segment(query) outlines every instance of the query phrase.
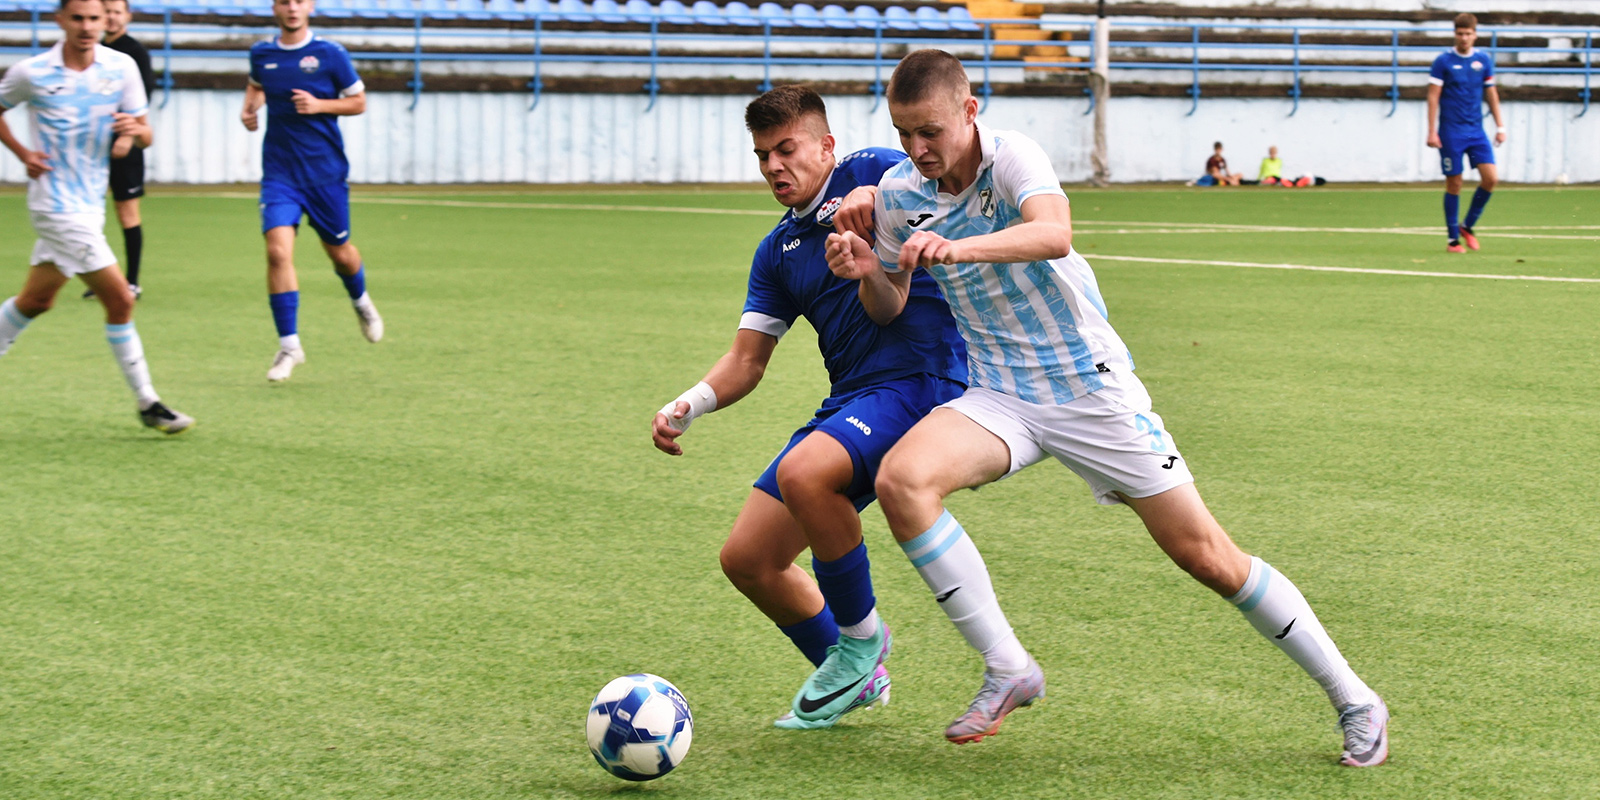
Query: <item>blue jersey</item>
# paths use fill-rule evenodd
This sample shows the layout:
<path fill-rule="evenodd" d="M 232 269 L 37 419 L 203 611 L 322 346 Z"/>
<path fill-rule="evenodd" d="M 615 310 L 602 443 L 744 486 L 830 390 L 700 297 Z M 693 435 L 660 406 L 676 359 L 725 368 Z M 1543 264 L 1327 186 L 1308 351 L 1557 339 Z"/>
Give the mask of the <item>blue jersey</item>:
<path fill-rule="evenodd" d="M 1495 86 L 1493 59 L 1487 54 L 1476 50 L 1464 57 L 1452 49 L 1438 56 L 1431 67 L 1429 83 L 1441 87 L 1440 106 L 1438 128 L 1441 138 L 1458 141 L 1484 137 L 1482 105 L 1485 88 Z"/>
<path fill-rule="evenodd" d="M 308 187 L 344 182 L 348 176 L 348 165 L 336 116 L 328 114 L 299 115 L 294 107 L 293 92 L 301 89 L 320 99 L 335 99 L 365 92 L 345 47 L 309 34 L 300 44 L 284 46 L 275 39 L 256 43 L 250 50 L 250 83 L 264 90 L 266 97 L 267 125 L 263 143 L 263 181 Z"/>
<path fill-rule="evenodd" d="M 884 172 L 907 157 L 901 152 L 882 148 L 868 148 L 845 157 L 834 170 L 824 191 L 805 210 L 791 210 L 755 250 L 741 327 L 780 337 L 803 315 L 815 329 L 835 396 L 889 380 L 926 373 L 963 384 L 967 383 L 966 351 L 949 310 L 934 280 L 924 272 L 914 276 L 905 310 L 889 325 L 879 326 L 869 317 L 858 299 L 858 281 L 839 279 L 827 268 L 825 238 L 834 231 L 831 220 L 846 194 L 862 185 L 876 185 Z"/>

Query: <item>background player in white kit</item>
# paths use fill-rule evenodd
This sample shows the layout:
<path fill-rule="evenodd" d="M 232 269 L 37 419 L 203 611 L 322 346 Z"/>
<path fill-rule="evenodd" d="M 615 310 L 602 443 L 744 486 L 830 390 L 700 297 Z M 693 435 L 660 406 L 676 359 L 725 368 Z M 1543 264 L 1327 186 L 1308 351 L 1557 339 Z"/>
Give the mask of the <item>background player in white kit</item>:
<path fill-rule="evenodd" d="M 839 277 L 862 279 L 861 300 L 874 320 L 892 319 L 900 310 L 913 269 L 925 268 L 938 280 L 969 349 L 970 389 L 917 423 L 883 460 L 875 488 L 892 531 L 946 612 L 986 663 L 984 685 L 968 710 L 945 733 L 952 742 L 974 741 L 995 732 L 1007 713 L 1044 695 L 1044 674 L 1016 638 L 999 606 L 984 562 L 962 527 L 943 506 L 944 498 L 958 489 L 988 484 L 1052 455 L 1087 481 L 1102 504 L 1126 503 L 1140 516 L 1153 538 L 1178 565 L 1239 608 L 1252 625 L 1316 679 L 1338 711 L 1345 741 L 1342 764 L 1373 767 L 1387 758 L 1387 710 L 1383 702 L 1349 667 L 1296 586 L 1261 560 L 1244 554 L 1212 517 L 1138 378 L 1125 345 L 1111 327 L 1092 270 L 1071 247 L 1070 207 L 1047 157 L 1035 142 L 1015 132 L 991 130 L 979 123 L 968 77 L 959 61 L 945 52 L 925 49 L 908 55 L 897 68 L 887 89 L 891 116 L 909 160 L 886 172 L 876 192 L 858 189 L 844 203 L 829 245 L 830 266 Z M 865 238 L 876 233 L 876 253 Z"/>
<path fill-rule="evenodd" d="M 0 118 L 0 141 L 25 163 L 29 178 L 28 207 L 37 238 L 23 291 L 0 305 L 0 355 L 33 319 L 51 308 L 58 293 L 71 277 L 78 276 L 94 291 L 106 311 L 106 337 L 136 397 L 142 424 L 173 435 L 191 427 L 194 419 L 163 406 L 152 386 L 139 335 L 132 321 L 133 295 L 104 236 L 106 191 L 113 138 L 128 137 L 140 148 L 150 147 L 153 135 L 146 119 L 147 97 L 134 59 L 98 44 L 107 22 L 103 0 L 63 0 L 55 16 L 64 38 L 45 53 L 14 64 L 0 80 L 0 111 L 26 103 L 38 152 L 25 147 Z"/>

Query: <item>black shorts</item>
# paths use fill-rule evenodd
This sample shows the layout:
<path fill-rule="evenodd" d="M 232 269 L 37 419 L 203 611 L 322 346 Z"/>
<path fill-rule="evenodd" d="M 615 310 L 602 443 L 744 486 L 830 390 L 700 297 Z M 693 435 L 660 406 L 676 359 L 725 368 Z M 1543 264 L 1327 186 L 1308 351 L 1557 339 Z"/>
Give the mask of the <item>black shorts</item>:
<path fill-rule="evenodd" d="M 135 146 L 126 158 L 110 160 L 109 186 L 114 200 L 119 202 L 138 198 L 144 195 L 144 186 L 145 168 L 143 150 Z"/>

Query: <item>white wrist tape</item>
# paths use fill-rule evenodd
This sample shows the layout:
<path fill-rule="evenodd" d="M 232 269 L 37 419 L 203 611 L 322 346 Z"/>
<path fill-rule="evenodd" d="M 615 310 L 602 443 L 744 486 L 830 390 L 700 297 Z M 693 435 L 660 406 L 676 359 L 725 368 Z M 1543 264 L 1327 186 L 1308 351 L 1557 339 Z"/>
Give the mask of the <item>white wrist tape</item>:
<path fill-rule="evenodd" d="M 1500 126 L 1496 128 L 1497 133 L 1506 133 L 1508 129 L 1504 126 Z"/>
<path fill-rule="evenodd" d="M 669 425 L 676 430 L 685 431 L 695 418 L 713 411 L 717 408 L 717 399 L 713 390 L 708 384 L 702 381 L 662 408 L 660 412 L 667 418 Z M 681 419 L 674 416 L 678 402 L 686 402 L 689 406 L 689 410 Z"/>

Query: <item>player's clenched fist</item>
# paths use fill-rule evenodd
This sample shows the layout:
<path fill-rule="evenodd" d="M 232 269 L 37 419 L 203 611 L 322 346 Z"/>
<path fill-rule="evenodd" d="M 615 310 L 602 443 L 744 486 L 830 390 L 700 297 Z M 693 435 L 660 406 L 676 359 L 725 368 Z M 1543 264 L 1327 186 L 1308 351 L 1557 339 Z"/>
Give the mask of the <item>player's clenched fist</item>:
<path fill-rule="evenodd" d="M 306 115 L 322 113 L 322 107 L 323 101 L 317 98 L 307 91 L 300 89 L 294 89 L 291 94 L 293 103 L 298 114 Z"/>
<path fill-rule="evenodd" d="M 928 231 L 920 231 L 911 235 L 902 247 L 898 261 L 899 266 L 902 271 L 942 264 L 954 264 L 959 260 L 956 256 L 957 244 L 936 233 Z"/>
<path fill-rule="evenodd" d="M 240 116 L 242 123 L 247 130 L 253 132 L 257 130 L 259 126 L 259 122 L 257 110 L 247 108 L 241 112 Z"/>
<path fill-rule="evenodd" d="M 837 277 L 847 280 L 860 280 L 879 268 L 878 263 L 871 247 L 864 239 L 853 232 L 829 234 L 826 243 L 826 255 L 829 269 Z"/>
<path fill-rule="evenodd" d="M 834 217 L 834 228 L 841 233 L 850 232 L 869 242 L 872 240 L 874 228 L 874 209 L 878 188 L 874 185 L 866 185 L 857 188 L 848 193 Z"/>

